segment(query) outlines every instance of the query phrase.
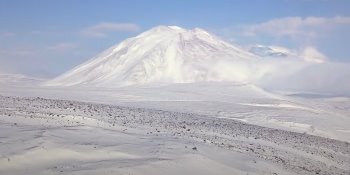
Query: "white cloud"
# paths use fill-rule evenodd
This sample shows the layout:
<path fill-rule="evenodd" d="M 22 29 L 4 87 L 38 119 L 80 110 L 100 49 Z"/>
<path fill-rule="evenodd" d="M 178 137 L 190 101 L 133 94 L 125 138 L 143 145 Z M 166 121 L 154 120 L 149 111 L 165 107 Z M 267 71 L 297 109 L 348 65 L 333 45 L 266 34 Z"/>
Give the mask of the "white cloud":
<path fill-rule="evenodd" d="M 250 24 L 239 24 L 219 29 L 216 33 L 217 33 L 227 40 L 234 38 L 236 42 L 245 45 L 249 45 L 258 43 L 265 45 L 279 45 L 290 48 L 295 50 L 299 50 L 301 54 L 307 46 L 314 46 L 316 47 L 328 55 L 330 59 L 339 60 L 344 59 L 348 59 L 348 49 L 345 47 L 350 36 L 350 16 L 320 17 L 308 16 L 310 17 L 302 17 L 296 16 L 294 17 L 286 17 L 271 19 L 266 21 Z M 307 49 L 307 54 L 310 55 L 311 49 Z"/>
<path fill-rule="evenodd" d="M 58 36 L 56 35 L 61 34 L 65 32 L 61 30 L 59 32 L 57 31 L 51 31 L 37 30 L 33 30 L 35 31 L 31 31 L 29 32 L 33 35 L 40 36 L 46 36 L 44 37 L 51 36 L 49 37 L 54 36 Z"/>
<path fill-rule="evenodd" d="M 112 32 L 134 32 L 140 30 L 140 28 L 137 24 L 131 23 L 118 23 L 104 22 L 93 26 L 88 27 L 82 30 L 81 29 L 81 34 L 85 36 L 96 37 L 103 37 L 107 35 L 107 33 Z"/>
<path fill-rule="evenodd" d="M 34 51 L 29 48 L 13 48 L 1 49 L 0 47 L 0 60 L 1 58 L 1 57 L 14 56 L 19 56 L 21 57 L 30 56 L 34 54 Z"/>
<path fill-rule="evenodd" d="M 324 17 L 308 17 L 304 18 L 300 17 L 287 17 L 274 19 L 264 22 L 247 26 L 245 28 L 244 34 L 250 36 L 255 36 L 261 34 L 266 34 L 274 36 L 283 36 L 294 37 L 298 36 L 309 37 L 315 37 L 318 33 L 321 30 L 334 27 L 341 25 L 350 25 L 350 17 L 337 16 L 337 17 L 328 18 Z"/>
<path fill-rule="evenodd" d="M 301 53 L 302 54 L 300 54 L 303 59 L 308 62 L 322 63 L 326 61 L 327 59 L 328 61 L 328 58 L 314 47 L 313 47 L 307 46 L 309 47 L 305 47 Z"/>
<path fill-rule="evenodd" d="M 78 45 L 74 43 L 60 43 L 47 47 L 48 50 L 55 51 L 65 51 L 74 49 L 78 47 Z"/>
<path fill-rule="evenodd" d="M 350 76 L 350 64 L 345 63 L 327 62 L 320 64 L 312 64 L 304 62 L 290 62 L 282 60 L 278 60 L 267 65 L 271 68 L 267 70 L 271 71 L 259 80 L 258 85 L 271 90 L 293 91 L 296 92 L 309 92 L 331 94 L 341 95 L 345 95 L 349 96 L 350 94 L 349 90 L 350 86 L 350 82 L 348 77 Z"/>

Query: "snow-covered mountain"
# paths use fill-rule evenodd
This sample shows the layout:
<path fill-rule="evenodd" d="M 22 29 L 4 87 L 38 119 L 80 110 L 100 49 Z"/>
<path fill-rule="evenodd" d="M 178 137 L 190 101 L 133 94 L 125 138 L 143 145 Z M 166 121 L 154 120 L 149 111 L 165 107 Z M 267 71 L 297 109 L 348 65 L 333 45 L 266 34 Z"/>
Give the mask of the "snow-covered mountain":
<path fill-rule="evenodd" d="M 124 40 L 119 44 L 112 47 L 88 61 L 76 67 L 64 74 L 46 83 L 46 85 L 71 86 L 72 85 L 111 85 L 113 86 L 135 84 L 142 84 L 152 82 L 168 82 L 175 83 L 205 81 L 235 81 L 235 76 L 226 76 L 227 72 L 220 68 L 225 62 L 240 61 L 250 61 L 258 59 L 258 56 L 238 47 L 224 41 L 202 29 L 197 28 L 190 30 L 185 29 L 175 26 L 158 26 L 147 31 L 135 37 Z M 241 74 L 238 71 L 237 75 Z"/>
<path fill-rule="evenodd" d="M 35 85 L 40 83 L 44 81 L 45 80 L 37 78 L 26 76 L 27 75 L 17 74 L 8 74 L 0 73 L 0 85 L 16 85 L 20 86 L 29 85 Z"/>
<path fill-rule="evenodd" d="M 273 46 L 257 45 L 253 45 L 248 48 L 248 51 L 252 53 L 261 57 L 283 58 L 285 58 L 301 60 L 308 62 L 317 63 L 323 63 L 327 58 L 326 56 L 319 52 L 316 48 L 312 47 L 307 47 L 303 49 L 300 51 L 291 50 L 287 48 L 279 46 Z"/>
<path fill-rule="evenodd" d="M 286 48 L 278 46 L 273 46 L 257 45 L 253 45 L 248 48 L 249 52 L 250 52 L 256 55 L 263 57 L 296 57 L 297 55 L 296 53 Z"/>

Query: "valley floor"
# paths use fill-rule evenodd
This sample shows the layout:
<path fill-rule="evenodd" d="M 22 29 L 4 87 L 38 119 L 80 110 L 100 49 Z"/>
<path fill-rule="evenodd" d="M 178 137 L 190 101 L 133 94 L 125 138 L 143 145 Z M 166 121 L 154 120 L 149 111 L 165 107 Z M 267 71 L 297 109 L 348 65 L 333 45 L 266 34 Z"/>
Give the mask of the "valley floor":
<path fill-rule="evenodd" d="M 204 114 L 160 110 L 85 102 L 28 97 L 0 96 L 0 174 L 92 174 L 243 174 L 350 174 L 350 143 L 312 135 L 254 125 L 223 117 L 211 117 Z"/>

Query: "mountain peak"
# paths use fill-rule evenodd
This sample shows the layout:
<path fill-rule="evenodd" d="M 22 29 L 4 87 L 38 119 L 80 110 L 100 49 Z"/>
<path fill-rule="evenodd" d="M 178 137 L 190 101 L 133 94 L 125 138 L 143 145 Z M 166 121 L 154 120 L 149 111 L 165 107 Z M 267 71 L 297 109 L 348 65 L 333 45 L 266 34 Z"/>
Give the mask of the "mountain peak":
<path fill-rule="evenodd" d="M 173 32 L 183 32 L 187 30 L 177 26 L 168 26 L 164 25 L 160 25 L 155 27 L 154 27 L 147 31 L 158 32 L 165 32 L 163 31 L 170 32 L 168 31 Z"/>
<path fill-rule="evenodd" d="M 179 33 L 183 33 L 200 34 L 211 35 L 210 33 L 205 30 L 200 28 L 188 29 L 183 28 L 178 26 L 172 26 L 160 25 L 155 27 L 154 27 L 149 30 L 144 32 L 145 33 L 149 34 L 149 33 L 153 34 L 156 33 L 160 33 L 167 32 L 179 34 Z"/>
<path fill-rule="evenodd" d="M 167 26 L 167 27 L 172 29 L 175 30 L 184 30 L 184 29 L 178 26 Z"/>

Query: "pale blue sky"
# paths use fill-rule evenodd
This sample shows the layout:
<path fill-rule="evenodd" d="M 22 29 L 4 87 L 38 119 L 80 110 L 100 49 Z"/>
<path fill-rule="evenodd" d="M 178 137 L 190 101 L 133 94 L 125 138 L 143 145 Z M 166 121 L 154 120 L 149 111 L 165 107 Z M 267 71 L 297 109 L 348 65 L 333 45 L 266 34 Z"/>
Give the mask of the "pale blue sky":
<path fill-rule="evenodd" d="M 36 76 L 49 77 L 59 74 L 92 57 L 101 51 L 129 37 L 133 36 L 154 26 L 161 25 L 176 25 L 186 28 L 201 27 L 229 41 L 244 45 L 256 44 L 279 45 L 297 50 L 309 46 L 315 47 L 332 60 L 350 62 L 350 51 L 348 41 L 350 41 L 350 1 L 346 0 L 216 0 L 147 0 L 127 0 L 123 1 L 113 0 L 62 0 L 58 1 L 36 0 L 0 0 L 0 72 L 7 72 L 22 73 Z"/>

